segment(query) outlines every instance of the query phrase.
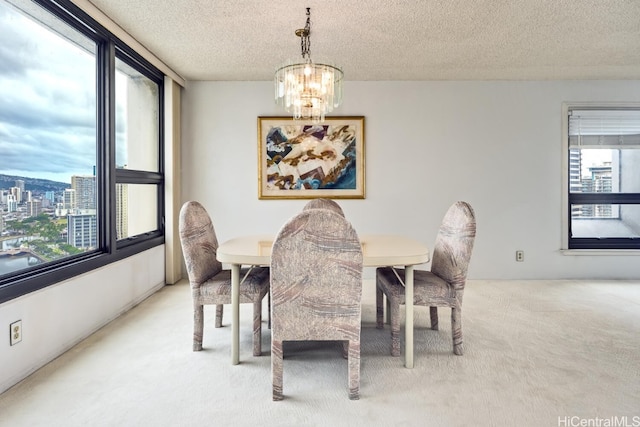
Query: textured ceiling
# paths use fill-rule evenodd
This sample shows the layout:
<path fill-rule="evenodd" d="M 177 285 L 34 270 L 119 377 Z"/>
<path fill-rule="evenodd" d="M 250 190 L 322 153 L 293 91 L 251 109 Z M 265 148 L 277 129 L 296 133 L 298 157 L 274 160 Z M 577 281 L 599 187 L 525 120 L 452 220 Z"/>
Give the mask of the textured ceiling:
<path fill-rule="evenodd" d="M 97 7 L 186 80 L 272 80 L 275 69 L 288 59 L 300 58 L 300 40 L 295 34 L 296 29 L 304 27 L 307 7 L 311 7 L 311 59 L 327 59 L 343 68 L 346 80 L 468 80 L 573 79 L 640 79 L 640 0 L 308 0 L 303 2 L 294 0 L 89 0 Z"/>

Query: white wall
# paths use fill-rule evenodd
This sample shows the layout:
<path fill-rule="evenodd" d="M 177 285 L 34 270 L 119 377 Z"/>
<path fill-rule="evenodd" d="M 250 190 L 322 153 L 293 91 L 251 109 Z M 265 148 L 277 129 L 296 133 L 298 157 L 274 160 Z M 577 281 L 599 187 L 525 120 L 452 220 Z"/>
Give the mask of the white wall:
<path fill-rule="evenodd" d="M 69 349 L 73 346 L 159 289 L 164 285 L 164 244 L 121 261 L 10 301 L 0 305 L 0 325 L 7 325 L 16 320 L 22 319 L 23 341 L 10 348 L 8 339 L 0 339 L 0 394 L 4 391 L 33 372 Z"/>
<path fill-rule="evenodd" d="M 391 232 L 412 236 L 432 247 L 442 215 L 453 201 L 466 200 L 475 207 L 478 223 L 478 234 L 469 274 L 471 279 L 499 279 L 638 278 L 637 256 L 570 256 L 561 254 L 562 218 L 561 105 L 563 101 L 640 102 L 640 80 L 628 81 L 422 82 L 345 82 L 345 103 L 333 115 L 365 115 L 366 199 L 339 201 L 359 233 Z M 257 115 L 286 115 L 274 105 L 272 82 L 188 82 L 183 98 L 182 201 L 194 199 L 202 202 L 212 215 L 220 242 L 243 233 L 275 233 L 284 221 L 301 209 L 306 200 L 258 200 L 257 167 Z M 515 262 L 516 249 L 525 250 L 525 262 Z"/>

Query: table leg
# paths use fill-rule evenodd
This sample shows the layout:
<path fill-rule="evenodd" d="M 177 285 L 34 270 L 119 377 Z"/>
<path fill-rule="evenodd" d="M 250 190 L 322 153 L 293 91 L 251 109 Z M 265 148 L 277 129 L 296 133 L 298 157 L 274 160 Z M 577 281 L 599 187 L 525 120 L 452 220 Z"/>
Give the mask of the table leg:
<path fill-rule="evenodd" d="M 414 342 L 413 338 L 414 326 L 414 315 L 413 311 L 414 291 L 414 269 L 412 265 L 405 266 L 405 309 L 406 313 L 405 328 L 405 367 L 410 369 L 414 367 Z"/>
<path fill-rule="evenodd" d="M 240 277 L 240 264 L 232 264 L 231 267 L 232 302 L 232 364 L 235 365 L 239 364 L 239 308 L 239 299 Z"/>

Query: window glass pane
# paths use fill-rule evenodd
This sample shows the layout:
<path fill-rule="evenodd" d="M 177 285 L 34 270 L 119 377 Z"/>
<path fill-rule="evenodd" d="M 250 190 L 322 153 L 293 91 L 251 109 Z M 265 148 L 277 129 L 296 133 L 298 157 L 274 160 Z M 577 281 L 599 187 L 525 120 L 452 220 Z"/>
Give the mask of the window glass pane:
<path fill-rule="evenodd" d="M 158 185 L 131 184 L 116 184 L 116 227 L 118 240 L 156 230 L 159 228 L 157 221 L 158 214 L 157 210 L 158 202 Z"/>
<path fill-rule="evenodd" d="M 640 193 L 640 150 L 636 149 L 570 149 L 570 192 L 575 193 Z"/>
<path fill-rule="evenodd" d="M 155 172 L 159 172 L 159 88 L 157 84 L 116 57 L 116 167 L 127 169 Z"/>
<path fill-rule="evenodd" d="M 599 238 L 628 237 L 640 237 L 640 205 L 632 204 L 585 204 L 581 205 L 571 205 L 571 211 L 572 215 L 571 222 L 572 237 L 577 238 Z"/>
<path fill-rule="evenodd" d="M 15 1 L 22 9 L 0 0 L 0 131 L 0 275 L 31 267 L 94 249 L 98 246 L 95 233 L 97 200 L 95 181 L 96 153 L 96 44 L 52 15 L 30 2 Z"/>

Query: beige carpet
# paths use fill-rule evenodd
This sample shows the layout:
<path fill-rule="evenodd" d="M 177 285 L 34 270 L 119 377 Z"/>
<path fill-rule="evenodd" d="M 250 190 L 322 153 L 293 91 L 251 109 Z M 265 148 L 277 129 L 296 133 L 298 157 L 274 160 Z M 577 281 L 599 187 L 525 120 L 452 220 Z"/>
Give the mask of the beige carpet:
<path fill-rule="evenodd" d="M 230 329 L 227 316 L 223 329 L 213 329 L 213 310 L 205 311 L 205 351 L 191 352 L 192 312 L 188 285 L 183 283 L 165 288 L 0 396 L 0 425 L 5 426 L 344 426 L 537 426 L 609 425 L 616 420 L 635 426 L 640 425 L 640 282 L 596 281 L 470 281 L 465 295 L 463 325 L 466 353 L 461 357 L 452 355 L 449 310 L 440 309 L 441 331 L 428 330 L 428 309 L 416 309 L 415 370 L 404 369 L 402 359 L 389 356 L 389 329 L 376 330 L 373 292 L 368 288 L 363 308 L 361 401 L 347 400 L 347 367 L 339 345 L 298 345 L 285 351 L 284 376 L 285 401 L 271 401 L 269 333 L 264 323 L 263 357 L 251 356 L 251 307 L 242 305 L 241 365 L 230 365 Z"/>

